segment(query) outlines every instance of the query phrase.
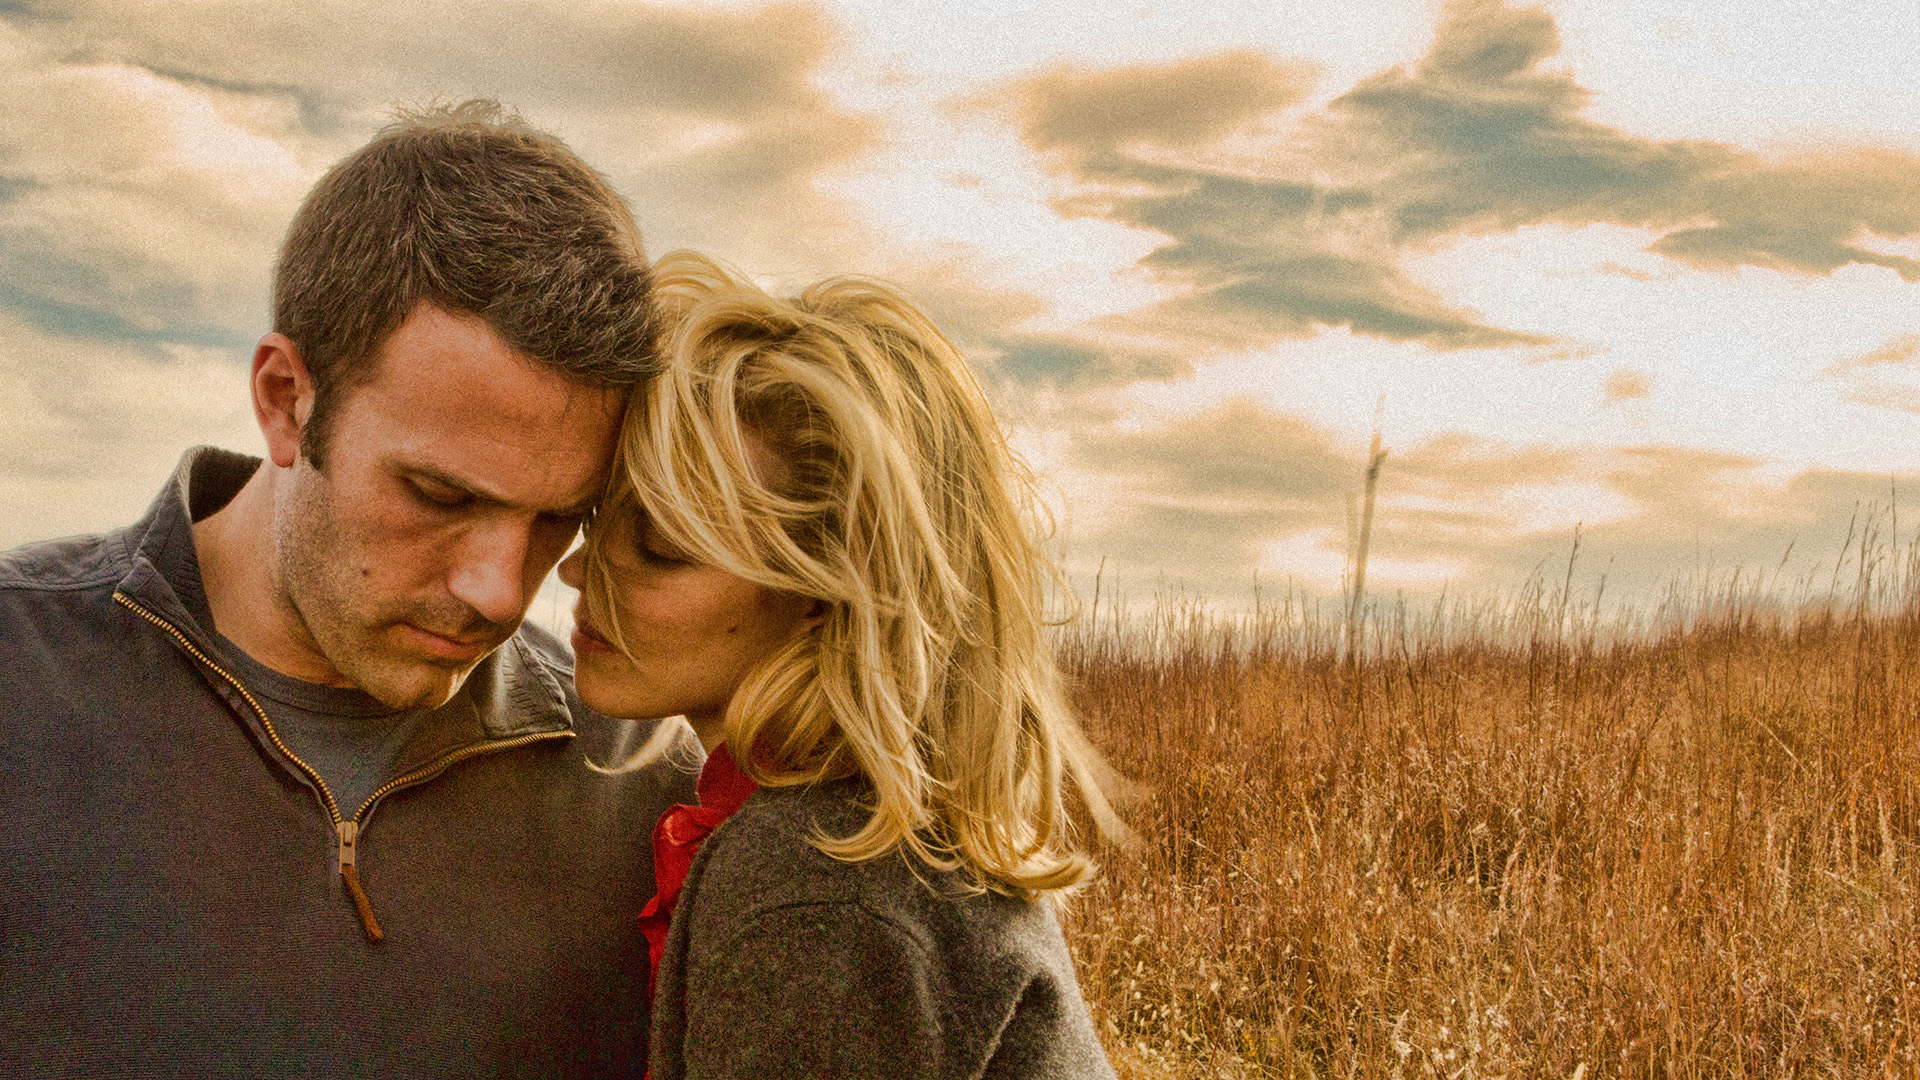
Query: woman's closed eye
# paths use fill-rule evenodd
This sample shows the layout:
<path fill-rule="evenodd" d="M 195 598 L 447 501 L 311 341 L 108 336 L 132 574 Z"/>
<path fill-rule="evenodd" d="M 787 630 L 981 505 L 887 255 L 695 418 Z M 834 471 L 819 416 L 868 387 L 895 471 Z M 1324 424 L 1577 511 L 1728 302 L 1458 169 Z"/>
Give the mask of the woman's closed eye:
<path fill-rule="evenodd" d="M 690 565 L 694 562 L 687 554 L 671 544 L 650 524 L 638 525 L 633 547 L 643 562 L 649 565 L 663 568 Z"/>
<path fill-rule="evenodd" d="M 643 546 L 638 549 L 641 560 L 653 566 L 667 567 L 691 565 L 691 560 L 675 553 L 652 546 Z"/>

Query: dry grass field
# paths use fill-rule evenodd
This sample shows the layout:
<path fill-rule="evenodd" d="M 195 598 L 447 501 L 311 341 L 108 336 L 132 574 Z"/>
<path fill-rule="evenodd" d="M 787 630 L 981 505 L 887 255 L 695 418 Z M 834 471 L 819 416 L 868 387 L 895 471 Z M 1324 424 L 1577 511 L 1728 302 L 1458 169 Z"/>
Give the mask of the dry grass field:
<path fill-rule="evenodd" d="M 1462 612 L 1373 609 L 1351 663 L 1341 622 L 1282 604 L 1233 622 L 1175 603 L 1127 621 L 1100 612 L 1064 633 L 1064 654 L 1093 737 L 1141 790 L 1128 813 L 1144 842 L 1132 852 L 1102 849 L 1103 877 L 1065 915 L 1086 993 L 1121 1077 L 1920 1077 L 1920 600 L 1911 555 L 1895 561 L 1864 546 L 1837 597 L 1782 606 L 1732 584 L 1644 618 L 1607 621 L 1539 584 L 1517 599 Z"/>

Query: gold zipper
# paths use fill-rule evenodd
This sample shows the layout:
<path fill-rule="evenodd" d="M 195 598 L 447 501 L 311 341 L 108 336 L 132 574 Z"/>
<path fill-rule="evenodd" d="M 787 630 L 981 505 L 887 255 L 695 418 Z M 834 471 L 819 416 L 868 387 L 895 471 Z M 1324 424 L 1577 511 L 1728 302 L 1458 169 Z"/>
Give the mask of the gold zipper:
<path fill-rule="evenodd" d="M 337 834 L 339 871 L 345 889 L 353 903 L 369 940 L 378 943 L 384 936 L 358 877 L 357 866 L 357 841 L 363 826 L 362 819 L 379 799 L 395 790 L 430 780 L 461 760 L 487 753 L 513 749 L 539 741 L 574 737 L 570 730 L 533 733 L 509 739 L 465 746 L 384 784 L 372 792 L 350 820 L 342 817 L 337 803 L 322 776 L 283 743 L 264 708 L 236 677 L 225 670 L 191 642 L 180 630 L 118 590 L 112 598 L 171 636 L 183 649 L 233 687 L 255 712 L 273 745 L 315 783 Z"/>
<path fill-rule="evenodd" d="M 382 785 L 371 793 L 355 817 L 356 821 L 379 799 L 396 790 L 430 780 L 460 761 L 483 754 L 513 749 L 539 741 L 571 738 L 575 735 L 570 729 L 533 733 L 506 739 L 461 747 L 424 766 Z"/>
<path fill-rule="evenodd" d="M 270 739 L 277 749 L 311 778 L 317 786 L 331 818 L 336 825 L 343 820 L 332 793 L 318 772 L 293 753 L 277 734 L 265 710 L 237 678 L 228 672 L 199 649 L 178 629 L 121 592 L 115 592 L 113 596 L 115 600 L 172 636 L 183 649 L 226 681 L 244 698 L 259 718 Z"/>

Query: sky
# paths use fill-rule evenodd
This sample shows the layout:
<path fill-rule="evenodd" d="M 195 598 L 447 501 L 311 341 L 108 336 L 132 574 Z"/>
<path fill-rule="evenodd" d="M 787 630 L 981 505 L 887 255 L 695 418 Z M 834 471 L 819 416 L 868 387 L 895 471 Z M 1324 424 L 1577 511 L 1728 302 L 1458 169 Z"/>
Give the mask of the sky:
<path fill-rule="evenodd" d="M 888 277 L 916 295 L 972 356 L 1014 444 L 1040 473 L 1071 579 L 1240 607 L 1260 589 L 1334 596 L 1347 576 L 1354 508 L 1374 431 L 1385 447 L 1367 578 L 1376 595 L 1497 594 L 1563 575 L 1578 530 L 1575 588 L 1653 605 L 1671 585 L 1739 571 L 1783 588 L 1826 580 L 1861 509 L 1886 520 L 1920 488 L 1920 16 L 1905 4 L 1708 0 L 1313 0 L 1305 2 L 646 3 L 592 0 L 265 3 L 261 0 L 0 0 L 0 549 L 135 519 L 188 445 L 257 450 L 245 366 L 267 323 L 270 270 L 284 227 L 310 184 L 405 105 L 493 96 L 568 142 L 631 202 L 652 253 L 691 246 L 789 292 L 843 271 Z"/>

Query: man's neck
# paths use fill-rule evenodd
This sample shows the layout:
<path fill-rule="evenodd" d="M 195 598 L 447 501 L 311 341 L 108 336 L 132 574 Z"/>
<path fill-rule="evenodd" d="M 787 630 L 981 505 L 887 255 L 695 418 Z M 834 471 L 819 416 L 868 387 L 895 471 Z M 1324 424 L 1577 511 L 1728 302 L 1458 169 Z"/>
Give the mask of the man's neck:
<path fill-rule="evenodd" d="M 234 498 L 220 510 L 193 524 L 193 534 L 203 586 L 216 631 L 259 663 L 294 678 L 324 685 L 347 685 L 337 671 L 321 655 L 280 586 L 273 531 L 276 471 L 271 462 L 263 463 Z"/>

